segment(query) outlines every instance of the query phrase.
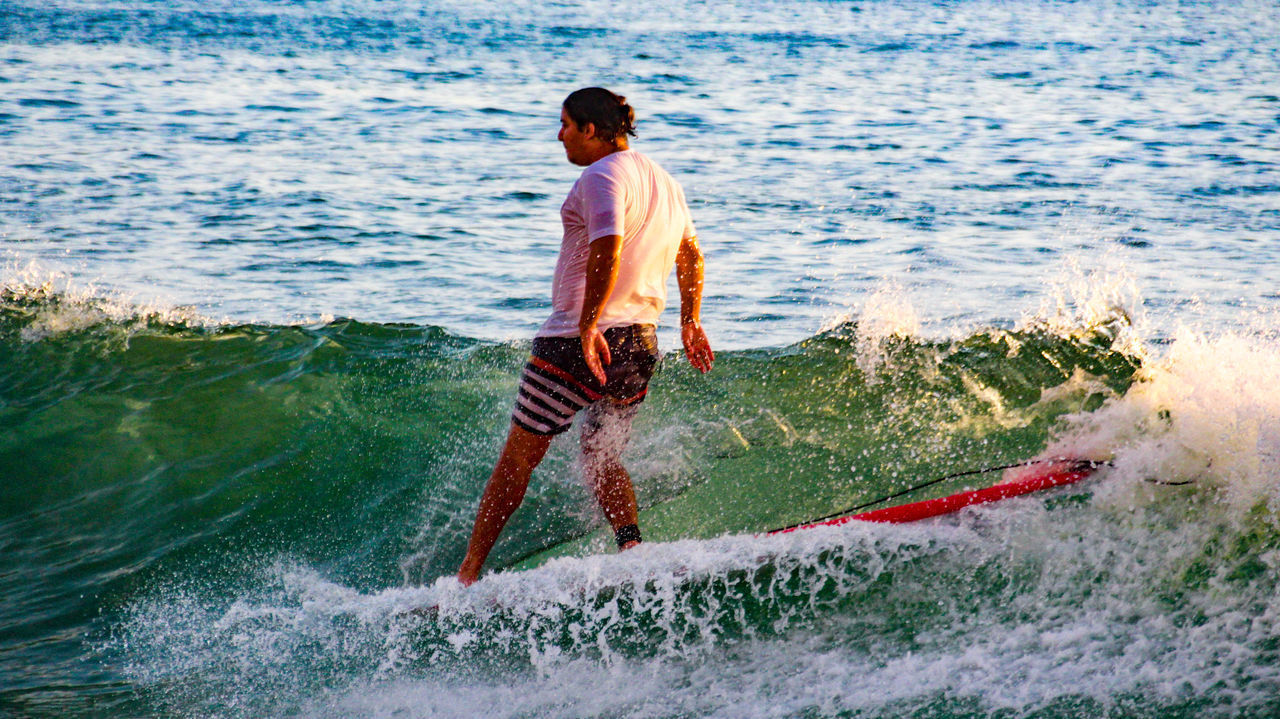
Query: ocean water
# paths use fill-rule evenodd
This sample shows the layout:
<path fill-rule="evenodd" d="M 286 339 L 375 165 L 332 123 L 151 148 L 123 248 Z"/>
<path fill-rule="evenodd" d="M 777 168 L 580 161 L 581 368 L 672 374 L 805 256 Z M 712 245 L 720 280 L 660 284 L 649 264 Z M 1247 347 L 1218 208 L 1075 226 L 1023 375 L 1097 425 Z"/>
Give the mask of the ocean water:
<path fill-rule="evenodd" d="M 1280 7 L 1270 2 L 564 2 L 0 0 L 0 717 L 1270 717 L 1280 715 L 1280 72 Z M 716 370 L 702 377 L 682 361 L 670 307 L 660 337 L 666 353 L 628 450 L 647 544 L 617 556 L 578 474 L 573 436 L 556 442 L 477 584 L 463 591 L 452 579 L 500 440 L 530 337 L 547 313 L 562 199 L 576 175 L 556 140 L 559 101 L 571 90 L 599 83 L 624 93 L 637 109 L 640 148 L 684 184 L 707 258 L 704 322 L 718 351 Z M 907 526 L 849 525 L 769 537 L 764 531 L 836 511 L 952 473 L 1063 455 L 1111 462 L 1088 482 Z M 955 478 L 899 501 L 937 496 L 999 479 L 997 472 Z"/>

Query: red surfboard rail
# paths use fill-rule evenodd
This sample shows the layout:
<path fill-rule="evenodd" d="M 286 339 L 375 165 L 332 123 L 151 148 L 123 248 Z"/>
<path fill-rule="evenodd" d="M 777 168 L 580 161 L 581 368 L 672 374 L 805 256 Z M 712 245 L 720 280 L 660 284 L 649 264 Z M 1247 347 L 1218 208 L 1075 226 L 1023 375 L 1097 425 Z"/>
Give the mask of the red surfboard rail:
<path fill-rule="evenodd" d="M 1102 463 L 1092 461 L 1065 460 L 1058 462 L 1028 465 L 1003 482 L 984 488 L 966 491 L 943 497 L 854 514 L 772 531 L 768 534 L 779 534 L 822 526 L 837 526 L 853 521 L 892 523 L 907 523 L 954 512 L 967 506 L 993 502 L 1080 481 L 1090 476 Z"/>

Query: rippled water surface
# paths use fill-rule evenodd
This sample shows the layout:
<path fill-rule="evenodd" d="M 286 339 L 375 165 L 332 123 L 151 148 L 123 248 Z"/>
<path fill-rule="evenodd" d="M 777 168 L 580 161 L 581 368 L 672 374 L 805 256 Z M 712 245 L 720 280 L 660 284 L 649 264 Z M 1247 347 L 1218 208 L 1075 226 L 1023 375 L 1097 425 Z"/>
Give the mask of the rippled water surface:
<path fill-rule="evenodd" d="M 0 0 L 0 717 L 920 717 L 1272 717 L 1280 715 L 1280 13 L 1275 2 L 927 2 L 923 1 L 579 2 Z M 559 101 L 572 89 L 600 83 L 625 94 L 637 109 L 640 148 L 684 183 L 707 259 L 704 322 L 719 352 L 715 372 L 701 377 L 681 362 L 668 308 L 661 365 L 627 451 L 647 542 L 618 556 L 578 473 L 573 438 L 555 443 L 478 584 L 465 592 L 451 580 L 502 434 L 529 337 L 546 316 L 560 229 L 557 209 L 577 175 L 556 140 Z M 1111 462 L 1090 482 L 909 526 L 852 526 L 769 538 L 758 533 L 900 492 L 924 480 L 1040 456 L 1086 457 Z M 944 495 L 999 476 L 967 474 L 895 501 Z"/>
<path fill-rule="evenodd" d="M 892 279 L 919 297 L 929 321 L 1015 321 L 1066 255 L 1125 266 L 1144 283 L 1147 304 L 1167 311 L 1203 299 L 1216 319 L 1233 320 L 1236 306 L 1273 303 L 1280 201 L 1277 11 L 1273 3 L 1059 3 L 785 2 L 729 4 L 364 3 L 5 2 L 0 17 L 3 236 L 17 263 L 38 258 L 81 279 L 230 318 L 275 320 L 330 315 L 436 324 L 491 339 L 526 335 L 546 314 L 549 276 L 558 246 L 558 206 L 576 174 L 555 139 L 559 100 L 577 86 L 602 83 L 628 95 L 639 110 L 639 148 L 660 160 L 686 185 L 709 261 L 708 316 L 724 342 L 763 345 L 806 336 L 876 282 Z"/>

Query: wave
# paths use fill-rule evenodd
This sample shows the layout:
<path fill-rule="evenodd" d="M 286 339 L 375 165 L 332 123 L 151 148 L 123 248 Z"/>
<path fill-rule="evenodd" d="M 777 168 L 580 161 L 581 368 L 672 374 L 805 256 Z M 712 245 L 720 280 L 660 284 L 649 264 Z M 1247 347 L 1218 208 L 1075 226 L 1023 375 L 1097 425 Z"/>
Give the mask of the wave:
<path fill-rule="evenodd" d="M 1272 708 L 1277 664 L 1268 617 L 1277 616 L 1277 370 L 1274 333 L 1208 335 L 1185 331 L 1163 346 L 1138 342 L 1126 312 L 1098 310 L 1071 322 L 1059 312 L 1016 329 L 977 329 L 954 339 L 923 339 L 910 310 L 883 294 L 866 312 L 792 346 L 725 352 L 707 378 L 666 356 L 629 449 L 648 545 L 622 556 L 606 553 L 607 533 L 576 473 L 573 441 L 558 442 L 490 561 L 499 569 L 544 546 L 566 555 L 529 571 L 497 571 L 466 592 L 451 580 L 528 345 L 479 341 L 435 327 L 337 320 L 300 325 L 230 324 L 29 286 L 0 296 L 0 460 L 10 478 L 0 495 L 6 574 L 34 589 L 12 594 L 2 612 L 30 640 L 92 630 L 92 657 L 107 658 L 148 711 L 205 716 L 465 715 L 484 705 L 505 716 L 527 715 L 495 698 L 577 676 L 609 685 L 616 671 L 646 677 L 610 700 L 560 693 L 535 706 L 548 717 L 595 714 L 789 716 L 786 707 L 723 700 L 733 681 L 770 677 L 779 695 L 848 711 L 891 716 L 924 702 L 942 715 L 1041 710 L 1052 716 L 1138 707 L 1134 715 L 1259 712 Z M 1114 465 L 1086 487 L 976 508 L 949 519 L 907 527 L 847 526 L 771 538 L 755 533 L 840 509 L 935 476 L 1041 455 L 1105 457 Z M 838 682 L 807 661 L 792 676 L 764 664 L 801 648 L 853 673 Z M 50 686 L 54 677 L 39 672 L 5 677 L 16 689 Z M 703 662 L 731 664 L 735 671 L 717 678 L 694 669 Z M 958 479 L 931 492 L 955 492 L 973 479 Z M 1110 679 L 1089 685 L 1084 678 L 1105 668 Z M 645 696 L 670 700 L 660 711 Z"/>

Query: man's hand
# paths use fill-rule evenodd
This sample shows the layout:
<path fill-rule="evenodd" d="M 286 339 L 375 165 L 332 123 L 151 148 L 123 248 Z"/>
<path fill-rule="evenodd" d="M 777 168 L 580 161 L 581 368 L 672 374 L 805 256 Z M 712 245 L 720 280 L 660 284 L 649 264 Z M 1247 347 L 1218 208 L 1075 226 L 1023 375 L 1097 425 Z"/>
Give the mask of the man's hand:
<path fill-rule="evenodd" d="M 591 242 L 588 253 L 583 304 L 579 320 L 579 332 L 584 358 L 589 369 L 603 387 L 607 379 L 602 365 L 611 364 L 611 357 L 606 340 L 597 326 L 597 322 L 617 280 L 622 242 L 621 235 L 606 235 Z"/>
<path fill-rule="evenodd" d="M 715 359 L 707 337 L 698 320 L 703 288 L 703 257 L 695 237 L 689 237 L 682 240 L 678 249 L 676 259 L 677 276 L 681 297 L 681 320 L 682 342 L 690 364 L 703 373 L 710 371 Z"/>
<path fill-rule="evenodd" d="M 682 342 L 690 364 L 704 374 L 712 369 L 714 359 L 714 354 L 711 348 L 707 336 L 698 321 L 682 323 Z"/>
<path fill-rule="evenodd" d="M 580 334 L 584 359 L 589 369 L 603 387 L 607 381 L 603 365 L 611 364 L 611 357 L 608 345 L 602 332 L 595 325 L 587 328 L 580 328 Z"/>

